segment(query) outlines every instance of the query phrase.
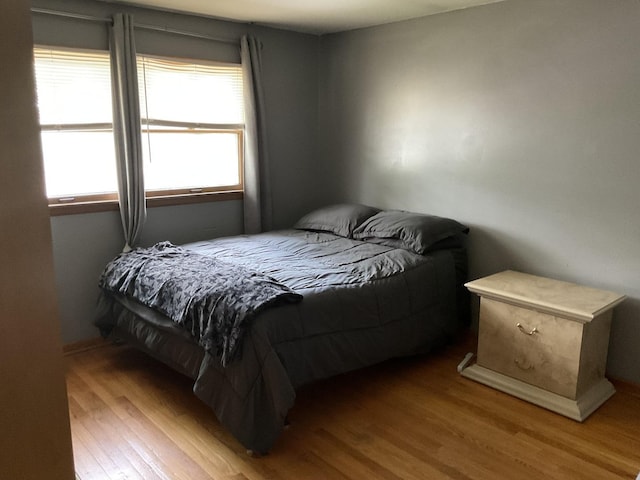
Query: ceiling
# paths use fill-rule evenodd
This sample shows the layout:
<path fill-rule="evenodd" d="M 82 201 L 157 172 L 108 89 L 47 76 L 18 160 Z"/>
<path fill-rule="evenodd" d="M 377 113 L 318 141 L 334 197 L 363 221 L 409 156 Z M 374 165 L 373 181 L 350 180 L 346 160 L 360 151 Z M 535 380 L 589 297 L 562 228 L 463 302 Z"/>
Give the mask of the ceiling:
<path fill-rule="evenodd" d="M 125 0 L 120 2 L 180 12 L 184 12 L 243 22 L 248 22 L 305 33 L 320 34 L 332 33 L 388 23 L 487 4 L 505 0 L 131 0 Z"/>

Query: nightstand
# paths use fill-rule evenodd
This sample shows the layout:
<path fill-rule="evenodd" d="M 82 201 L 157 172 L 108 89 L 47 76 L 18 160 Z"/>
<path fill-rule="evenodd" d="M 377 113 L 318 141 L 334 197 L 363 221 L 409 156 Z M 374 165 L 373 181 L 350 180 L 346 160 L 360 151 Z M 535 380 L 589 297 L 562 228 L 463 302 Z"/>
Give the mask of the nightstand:
<path fill-rule="evenodd" d="M 480 307 L 477 360 L 474 365 L 466 366 L 469 356 L 460 364 L 459 371 L 464 376 L 579 421 L 583 421 L 616 392 L 613 386 L 605 377 L 605 372 L 610 328 L 613 308 L 625 299 L 624 295 L 513 271 L 507 271 L 466 283 L 466 288 L 480 296 Z"/>

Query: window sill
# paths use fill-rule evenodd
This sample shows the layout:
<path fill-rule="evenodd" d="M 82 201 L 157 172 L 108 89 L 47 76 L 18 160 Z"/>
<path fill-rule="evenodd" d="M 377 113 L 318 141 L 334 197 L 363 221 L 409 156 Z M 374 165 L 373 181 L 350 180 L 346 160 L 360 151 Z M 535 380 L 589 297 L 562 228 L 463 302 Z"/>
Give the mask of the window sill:
<path fill-rule="evenodd" d="M 179 195 L 161 196 L 154 196 L 146 198 L 147 208 L 151 208 L 176 205 L 181 205 L 210 202 L 240 200 L 243 198 L 243 191 L 225 191 L 223 192 L 209 192 Z M 55 216 L 94 213 L 110 211 L 117 211 L 119 207 L 117 200 L 109 200 L 105 201 L 81 202 L 58 204 L 49 204 L 49 211 L 50 216 Z"/>

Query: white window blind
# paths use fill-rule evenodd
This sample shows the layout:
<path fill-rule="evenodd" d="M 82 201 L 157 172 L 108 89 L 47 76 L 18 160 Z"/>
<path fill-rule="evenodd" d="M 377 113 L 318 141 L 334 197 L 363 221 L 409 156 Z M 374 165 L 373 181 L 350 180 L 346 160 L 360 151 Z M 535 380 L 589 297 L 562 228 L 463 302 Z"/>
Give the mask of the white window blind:
<path fill-rule="evenodd" d="M 73 124 L 103 124 L 110 125 L 112 121 L 110 68 L 108 52 L 57 50 L 35 48 L 34 52 L 37 82 L 38 104 L 41 125 L 58 126 Z"/>
<path fill-rule="evenodd" d="M 175 125 L 183 123 L 209 125 L 226 125 L 230 126 L 243 124 L 243 107 L 242 74 L 240 65 L 205 63 L 197 63 L 185 60 L 142 56 L 138 56 L 138 72 L 141 106 L 141 117 L 150 121 L 169 122 Z"/>

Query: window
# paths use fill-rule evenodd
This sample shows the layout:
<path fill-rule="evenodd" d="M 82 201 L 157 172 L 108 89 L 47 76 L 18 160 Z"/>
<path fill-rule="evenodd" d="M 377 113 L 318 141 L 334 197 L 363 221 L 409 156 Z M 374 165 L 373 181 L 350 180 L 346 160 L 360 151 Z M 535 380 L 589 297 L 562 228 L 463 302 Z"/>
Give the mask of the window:
<path fill-rule="evenodd" d="M 34 53 L 38 103 L 47 195 L 52 203 L 73 202 L 81 197 L 86 201 L 107 200 L 116 198 L 117 183 L 112 122 L 110 63 L 108 52 L 35 48 Z"/>
<path fill-rule="evenodd" d="M 214 63 L 138 55 L 138 75 L 146 198 L 184 196 L 213 192 L 242 190 L 243 120 L 242 74 L 240 65 Z M 116 201 L 117 180 L 112 118 L 110 62 L 108 52 L 35 48 L 34 55 L 47 193 L 51 205 L 107 201 Z"/>
<path fill-rule="evenodd" d="M 242 73 L 239 65 L 217 64 L 138 55 L 138 74 L 143 134 L 143 146 L 145 185 L 150 195 L 164 195 L 168 193 L 184 193 L 236 189 L 242 189 L 242 138 L 243 126 Z"/>

